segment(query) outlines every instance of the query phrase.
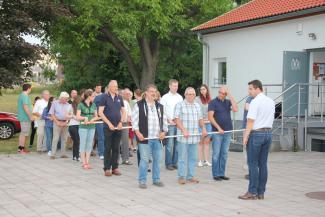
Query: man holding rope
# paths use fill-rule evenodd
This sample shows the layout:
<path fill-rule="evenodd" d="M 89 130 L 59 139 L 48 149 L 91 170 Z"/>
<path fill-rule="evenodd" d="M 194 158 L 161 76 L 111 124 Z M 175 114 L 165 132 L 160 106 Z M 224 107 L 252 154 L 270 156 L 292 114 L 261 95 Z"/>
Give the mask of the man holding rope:
<path fill-rule="evenodd" d="M 231 139 L 231 132 L 223 132 L 233 130 L 230 111 L 237 112 L 238 108 L 237 104 L 234 98 L 231 96 L 228 87 L 223 86 L 219 89 L 219 93 L 217 97 L 209 103 L 208 110 L 208 117 L 212 127 L 213 132 L 218 130 L 219 134 L 214 134 L 213 137 L 212 147 L 213 151 L 212 158 L 212 171 L 213 179 L 217 181 L 228 180 L 230 178 L 225 176 L 226 163 L 227 161 L 229 147 Z M 227 96 L 230 99 L 226 99 Z"/>
<path fill-rule="evenodd" d="M 263 94 L 263 90 L 262 83 L 258 80 L 254 80 L 248 83 L 249 87 L 249 95 L 254 98 L 250 104 L 247 116 L 247 123 L 242 145 L 247 146 L 247 155 L 249 171 L 249 184 L 247 193 L 239 197 L 239 199 L 248 200 L 264 199 L 264 194 L 267 181 L 268 172 L 267 169 L 267 162 L 269 149 L 272 142 L 272 133 L 271 131 L 274 119 L 275 108 L 275 104 L 273 100 Z"/>
<path fill-rule="evenodd" d="M 199 131 L 199 127 L 201 127 L 203 137 L 207 136 L 207 133 L 200 105 L 195 101 L 196 94 L 194 88 L 188 87 L 185 91 L 185 100 L 184 100 L 176 105 L 174 115 L 177 128 L 177 135 L 183 134 L 183 136 L 177 136 L 178 166 L 178 183 L 183 185 L 187 182 L 195 184 L 199 182 L 199 180 L 195 178 L 195 168 L 197 160 L 198 154 L 198 144 L 200 141 Z M 187 169 L 185 168 L 187 163 Z"/>
<path fill-rule="evenodd" d="M 100 116 L 104 123 L 105 148 L 104 149 L 104 168 L 105 176 L 118 175 L 116 176 L 122 175 L 118 169 L 118 162 L 120 145 L 122 124 L 121 117 L 124 116 L 124 105 L 122 97 L 118 95 L 118 85 L 116 80 L 110 80 L 108 87 L 108 93 L 104 95 L 101 100 L 98 112 Z"/>
<path fill-rule="evenodd" d="M 146 91 L 145 98 L 137 102 L 134 107 L 132 115 L 132 125 L 136 135 L 139 144 L 138 147 L 140 153 L 139 176 L 139 186 L 142 190 L 147 188 L 146 182 L 147 180 L 147 175 L 150 153 L 152 153 L 152 157 L 153 163 L 152 168 L 152 172 L 153 185 L 160 187 L 164 186 L 160 179 L 160 163 L 162 155 L 162 147 L 161 140 L 163 140 L 168 130 L 167 118 L 164 112 L 163 106 L 158 102 L 154 100 L 156 96 L 157 90 L 156 86 L 151 84 L 147 86 Z"/>

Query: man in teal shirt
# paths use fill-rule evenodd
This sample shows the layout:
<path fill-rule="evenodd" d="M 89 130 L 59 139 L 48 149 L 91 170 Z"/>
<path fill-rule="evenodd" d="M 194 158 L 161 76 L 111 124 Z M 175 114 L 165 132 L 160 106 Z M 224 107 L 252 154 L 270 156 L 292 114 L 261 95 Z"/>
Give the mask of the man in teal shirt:
<path fill-rule="evenodd" d="M 18 99 L 18 120 L 20 121 L 21 129 L 19 140 L 18 152 L 22 154 L 28 153 L 25 149 L 25 143 L 26 139 L 29 135 L 30 130 L 31 126 L 31 121 L 33 120 L 32 113 L 32 104 L 28 95 L 30 94 L 32 88 L 30 84 L 23 84 L 22 88 L 23 90 Z"/>

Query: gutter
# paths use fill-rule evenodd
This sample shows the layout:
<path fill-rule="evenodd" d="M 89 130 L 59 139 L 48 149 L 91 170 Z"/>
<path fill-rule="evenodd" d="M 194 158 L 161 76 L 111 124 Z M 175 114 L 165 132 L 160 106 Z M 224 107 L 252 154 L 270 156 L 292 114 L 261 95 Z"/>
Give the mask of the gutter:
<path fill-rule="evenodd" d="M 202 78 L 203 83 L 204 83 L 209 86 L 208 80 L 209 76 L 209 58 L 210 60 L 209 55 L 209 51 L 210 47 L 209 47 L 208 43 L 207 43 L 202 39 L 202 35 L 199 31 L 197 34 L 197 38 L 199 42 L 203 45 L 204 48 L 205 46 L 205 62 L 202 64 L 205 64 L 205 67 L 204 68 L 206 69 L 204 73 L 205 73 L 205 77 L 204 81 Z"/>
<path fill-rule="evenodd" d="M 287 20 L 300 18 L 303 17 L 316 15 L 325 13 L 325 6 L 321 6 L 312 8 L 309 9 L 301 10 L 283 14 L 271 16 L 263 18 L 247 21 L 226 25 L 199 30 L 193 30 L 193 32 L 198 34 L 199 33 L 203 35 L 205 34 L 214 33 L 231 30 L 237 29 L 254 26 L 271 23 L 283 21 Z"/>

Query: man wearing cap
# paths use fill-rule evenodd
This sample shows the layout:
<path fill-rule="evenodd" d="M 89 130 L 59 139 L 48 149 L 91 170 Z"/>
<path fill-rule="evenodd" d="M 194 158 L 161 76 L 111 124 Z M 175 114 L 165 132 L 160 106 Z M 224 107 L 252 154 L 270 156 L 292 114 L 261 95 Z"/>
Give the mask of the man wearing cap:
<path fill-rule="evenodd" d="M 51 159 L 55 159 L 56 157 L 56 151 L 59 138 L 61 138 L 61 158 L 67 158 L 67 156 L 65 150 L 66 143 L 68 136 L 68 124 L 73 115 L 73 110 L 71 104 L 68 103 L 69 98 L 69 94 L 66 92 L 61 92 L 58 100 L 54 101 L 49 112 L 53 120 L 53 138 L 52 142 Z"/>

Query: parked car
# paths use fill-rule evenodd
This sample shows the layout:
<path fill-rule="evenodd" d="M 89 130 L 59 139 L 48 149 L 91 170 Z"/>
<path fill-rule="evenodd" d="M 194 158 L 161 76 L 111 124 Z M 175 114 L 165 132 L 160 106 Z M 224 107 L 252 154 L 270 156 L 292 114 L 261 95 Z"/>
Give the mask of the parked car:
<path fill-rule="evenodd" d="M 17 115 L 13 113 L 4 112 L 0 112 L 0 139 L 9 139 L 16 133 L 20 132 L 21 128 L 19 121 L 17 118 Z"/>

